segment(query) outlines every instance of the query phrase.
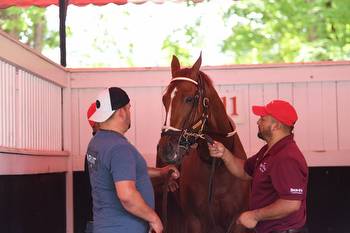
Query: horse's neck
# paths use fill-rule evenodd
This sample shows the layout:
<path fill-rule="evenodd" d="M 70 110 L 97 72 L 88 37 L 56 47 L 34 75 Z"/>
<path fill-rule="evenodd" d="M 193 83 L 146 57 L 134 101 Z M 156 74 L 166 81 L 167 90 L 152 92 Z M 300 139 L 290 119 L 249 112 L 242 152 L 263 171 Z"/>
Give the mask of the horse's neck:
<path fill-rule="evenodd" d="M 208 124 L 211 125 L 212 129 L 211 130 L 223 133 L 224 134 L 220 139 L 219 137 L 217 141 L 218 141 L 222 142 L 225 146 L 227 148 L 236 156 L 243 159 L 246 158 L 246 154 L 242 144 L 237 133 L 232 136 L 228 137 L 223 136 L 228 133 L 232 132 L 234 129 L 235 131 L 234 126 L 232 126 L 226 112 L 226 110 L 220 98 L 216 92 L 212 95 L 212 103 L 210 111 L 212 114 L 211 113 L 211 117 L 210 121 L 213 122 Z"/>
<path fill-rule="evenodd" d="M 233 127 L 230 122 L 223 104 L 222 104 L 221 100 L 216 92 L 212 94 L 212 98 L 210 101 L 210 108 L 209 106 L 210 117 L 208 125 L 208 132 L 213 132 L 218 133 L 217 137 L 215 138 L 214 139 L 223 143 L 226 147 L 232 151 L 233 147 L 233 138 L 231 137 L 226 137 L 227 134 L 233 131 Z M 215 133 L 213 136 L 215 137 Z"/>

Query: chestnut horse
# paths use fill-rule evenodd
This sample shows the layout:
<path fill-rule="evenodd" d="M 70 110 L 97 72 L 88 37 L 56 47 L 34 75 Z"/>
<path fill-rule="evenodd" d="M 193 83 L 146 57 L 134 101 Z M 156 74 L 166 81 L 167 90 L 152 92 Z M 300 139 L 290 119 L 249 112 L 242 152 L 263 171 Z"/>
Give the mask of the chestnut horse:
<path fill-rule="evenodd" d="M 241 233 L 246 231 L 241 225 L 236 225 L 236 220 L 241 212 L 247 209 L 249 194 L 249 183 L 242 181 L 230 174 L 221 160 L 212 159 L 209 154 L 207 143 L 213 139 L 221 142 L 238 157 L 246 159 L 244 149 L 236 132 L 226 113 L 225 108 L 210 79 L 205 73 L 199 70 L 201 65 L 201 55 L 191 68 L 181 68 L 178 58 L 174 55 L 171 65 L 172 78 L 163 97 L 163 102 L 166 112 L 166 118 L 157 150 L 157 167 L 171 163 L 178 165 L 181 175 L 179 182 L 179 191 L 169 196 L 167 218 L 168 223 L 167 232 L 188 233 Z M 180 211 L 177 215 L 175 211 Z"/>

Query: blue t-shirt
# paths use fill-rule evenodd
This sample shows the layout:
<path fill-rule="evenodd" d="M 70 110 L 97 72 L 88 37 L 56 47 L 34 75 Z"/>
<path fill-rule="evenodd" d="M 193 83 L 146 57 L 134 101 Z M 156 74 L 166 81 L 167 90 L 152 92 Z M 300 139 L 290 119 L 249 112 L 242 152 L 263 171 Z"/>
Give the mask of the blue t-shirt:
<path fill-rule="evenodd" d="M 134 146 L 130 144 L 124 136 L 114 131 L 99 130 L 90 142 L 87 151 L 87 158 L 89 166 L 90 178 L 92 190 L 94 223 L 94 233 L 139 233 L 148 232 L 149 225 L 146 221 L 131 214 L 123 207 L 117 196 L 114 183 L 118 181 L 129 180 L 135 181 L 136 188 L 140 193 L 147 204 L 154 209 L 154 196 L 152 184 L 148 174 L 146 162 Z"/>

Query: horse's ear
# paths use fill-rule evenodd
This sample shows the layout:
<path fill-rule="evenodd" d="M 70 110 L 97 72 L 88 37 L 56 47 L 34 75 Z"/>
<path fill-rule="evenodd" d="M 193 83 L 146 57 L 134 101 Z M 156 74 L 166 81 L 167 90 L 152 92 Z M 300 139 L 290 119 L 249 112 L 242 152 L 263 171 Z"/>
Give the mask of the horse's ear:
<path fill-rule="evenodd" d="M 191 77 L 193 80 L 197 80 L 198 78 L 198 74 L 201 66 L 202 60 L 202 52 L 201 52 L 199 57 L 195 63 L 192 67 L 192 72 Z"/>
<path fill-rule="evenodd" d="M 180 71 L 181 66 L 180 68 L 180 63 L 178 59 L 174 54 L 173 56 L 171 64 L 171 68 L 173 78 L 174 76 L 174 75 L 179 69 Z"/>

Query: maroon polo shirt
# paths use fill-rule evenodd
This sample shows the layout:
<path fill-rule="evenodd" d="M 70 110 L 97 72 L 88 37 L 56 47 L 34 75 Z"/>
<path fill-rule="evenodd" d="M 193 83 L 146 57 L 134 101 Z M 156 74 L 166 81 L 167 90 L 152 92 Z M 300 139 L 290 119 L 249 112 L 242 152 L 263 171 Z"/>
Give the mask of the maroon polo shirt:
<path fill-rule="evenodd" d="M 275 230 L 283 230 L 303 227 L 306 221 L 306 199 L 308 176 L 308 168 L 304 157 L 293 139 L 293 135 L 289 135 L 279 141 L 265 154 L 267 148 L 267 144 L 255 155 L 246 161 L 244 169 L 253 178 L 252 183 L 252 189 L 250 203 L 250 210 L 259 209 L 271 204 L 279 199 L 294 200 L 301 200 L 301 206 L 299 210 L 283 218 L 274 220 L 267 220 L 258 222 L 256 229 L 258 233 L 268 233 Z"/>

